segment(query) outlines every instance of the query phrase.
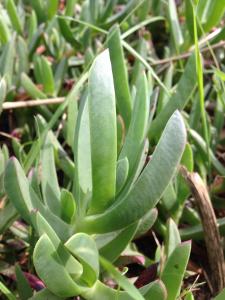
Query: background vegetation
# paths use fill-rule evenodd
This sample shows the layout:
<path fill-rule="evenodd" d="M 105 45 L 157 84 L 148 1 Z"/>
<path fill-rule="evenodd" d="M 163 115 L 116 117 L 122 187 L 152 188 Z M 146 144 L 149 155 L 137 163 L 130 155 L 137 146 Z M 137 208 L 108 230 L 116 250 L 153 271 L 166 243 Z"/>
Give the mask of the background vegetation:
<path fill-rule="evenodd" d="M 0 110 L 1 114 L 0 185 L 1 202 L 0 219 L 0 287 L 2 299 L 92 299 L 158 299 L 224 299 L 225 273 L 223 250 L 223 237 L 225 230 L 224 178 L 225 174 L 224 158 L 225 58 L 224 0 L 105 0 L 68 1 L 48 0 L 0 0 Z"/>

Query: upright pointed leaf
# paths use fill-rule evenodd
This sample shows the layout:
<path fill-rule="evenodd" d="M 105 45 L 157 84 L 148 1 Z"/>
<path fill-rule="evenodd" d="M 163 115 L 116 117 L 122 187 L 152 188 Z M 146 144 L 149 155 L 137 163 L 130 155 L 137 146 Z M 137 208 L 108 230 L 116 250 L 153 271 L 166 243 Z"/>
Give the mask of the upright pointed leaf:
<path fill-rule="evenodd" d="M 88 101 L 85 95 L 81 102 L 78 115 L 75 133 L 74 144 L 74 153 L 75 161 L 76 169 L 75 167 L 74 189 L 74 193 L 78 209 L 78 213 L 86 210 L 87 203 L 86 203 L 89 199 L 90 195 L 92 191 L 92 173 L 91 158 L 90 133 L 89 118 Z"/>
<path fill-rule="evenodd" d="M 43 197 L 46 204 L 50 209 L 53 213 L 59 216 L 60 214 L 60 190 L 57 178 L 57 176 L 54 157 L 53 146 L 51 142 L 51 140 L 48 133 L 42 150 L 41 153 L 41 182 Z"/>
<path fill-rule="evenodd" d="M 185 106 L 190 98 L 191 94 L 194 90 L 196 86 L 197 79 L 194 73 L 193 74 L 193 70 L 195 70 L 195 58 L 193 54 L 189 59 L 185 67 L 184 72 L 179 81 L 177 86 L 176 93 L 172 95 L 172 96 L 167 103 L 164 108 L 156 117 L 153 121 L 150 128 L 149 134 L 149 138 L 152 139 L 153 137 L 157 137 L 162 131 L 166 124 L 168 120 L 174 112 L 176 109 L 182 110 Z"/>
<path fill-rule="evenodd" d="M 181 242 L 181 241 L 178 229 L 176 223 L 171 219 L 170 218 L 167 224 L 167 228 L 166 245 L 166 252 L 167 258 L 169 257 L 174 250 Z"/>
<path fill-rule="evenodd" d="M 117 148 L 116 125 L 116 109 L 114 87 L 109 54 L 108 50 L 106 50 L 98 56 L 93 64 L 90 72 L 88 94 L 89 113 L 90 123 L 91 158 L 92 164 L 92 172 L 93 192 L 92 201 L 90 207 L 90 213 L 98 213 L 102 212 L 114 201 L 116 184 L 116 170 Z"/>
<path fill-rule="evenodd" d="M 65 189 L 62 189 L 61 194 L 60 201 L 61 199 L 61 217 L 65 222 L 70 223 L 73 221 L 74 221 L 74 219 L 76 211 L 76 205 L 75 200 L 72 194 L 73 193 L 71 193 Z"/>
<path fill-rule="evenodd" d="M 143 294 L 146 300 L 151 300 L 155 299 L 160 300 L 166 300 L 167 298 L 167 291 L 165 286 L 161 280 L 157 280 L 145 286 L 140 289 L 142 294 Z"/>
<path fill-rule="evenodd" d="M 166 287 L 168 294 L 167 300 L 175 300 L 179 295 L 184 275 L 189 258 L 191 249 L 191 242 L 184 242 L 176 247 L 168 259 L 161 275 L 161 279 L 164 283 Z"/>
<path fill-rule="evenodd" d="M 175 46 L 176 49 L 179 53 L 179 48 L 183 43 L 184 41 L 178 18 L 176 6 L 175 0 L 169 0 L 168 2 L 168 6 L 170 23 L 173 39 Z"/>
<path fill-rule="evenodd" d="M 3 17 L 2 16 L 1 14 L 0 19 L 0 40 L 3 45 L 9 42 L 10 38 L 10 32 L 8 26 L 5 21 Z"/>
<path fill-rule="evenodd" d="M 120 154 L 119 159 L 127 157 L 129 164 L 129 175 L 131 174 L 137 161 L 140 150 L 143 146 L 143 143 L 147 133 L 148 121 L 149 118 L 150 100 L 148 89 L 147 79 L 144 73 L 140 78 L 137 87 L 137 91 L 135 99 L 135 103 L 130 125 L 125 140 L 123 147 Z"/>
<path fill-rule="evenodd" d="M 17 12 L 15 2 L 14 4 L 14 0 L 7 0 L 6 2 L 6 6 L 8 14 L 10 18 L 12 24 L 15 30 L 20 34 L 22 34 L 23 31 L 21 21 Z"/>
<path fill-rule="evenodd" d="M 110 56 L 112 64 L 112 69 L 114 81 L 117 104 L 120 113 L 125 121 L 126 127 L 128 129 L 130 121 L 131 116 L 132 104 L 131 97 L 129 88 L 127 70 L 126 70 L 124 54 L 123 53 L 123 48 L 121 42 L 119 26 L 115 25 L 111 30 L 109 34 L 108 41 Z"/>
<path fill-rule="evenodd" d="M 64 222 L 50 211 L 47 207 L 45 207 L 32 188 L 29 183 L 21 166 L 16 158 L 12 158 L 8 162 L 5 173 L 5 189 L 8 197 L 22 217 L 25 220 L 30 224 L 36 225 L 31 221 L 31 212 L 38 210 L 44 218 L 48 219 L 48 221 L 59 237 L 63 241 L 67 240 L 71 234 L 72 230 L 73 230 L 70 225 Z"/>

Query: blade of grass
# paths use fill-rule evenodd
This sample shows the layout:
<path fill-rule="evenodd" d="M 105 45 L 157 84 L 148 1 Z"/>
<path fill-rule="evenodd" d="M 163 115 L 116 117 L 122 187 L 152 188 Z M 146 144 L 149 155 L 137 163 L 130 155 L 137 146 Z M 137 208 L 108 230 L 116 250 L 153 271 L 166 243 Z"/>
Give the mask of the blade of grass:
<path fill-rule="evenodd" d="M 8 288 L 1 282 L 0 283 L 0 289 L 3 294 L 10 300 L 16 300 L 16 298 Z"/>
<path fill-rule="evenodd" d="M 209 136 L 206 115 L 204 103 L 204 86 L 203 69 L 202 58 L 200 52 L 198 41 L 197 22 L 197 15 L 196 8 L 193 4 L 193 13 L 194 17 L 193 19 L 194 35 L 195 49 L 196 69 L 198 85 L 199 95 L 200 108 L 202 123 L 203 128 L 204 136 L 207 146 L 208 166 L 210 172 L 210 165 Z"/>

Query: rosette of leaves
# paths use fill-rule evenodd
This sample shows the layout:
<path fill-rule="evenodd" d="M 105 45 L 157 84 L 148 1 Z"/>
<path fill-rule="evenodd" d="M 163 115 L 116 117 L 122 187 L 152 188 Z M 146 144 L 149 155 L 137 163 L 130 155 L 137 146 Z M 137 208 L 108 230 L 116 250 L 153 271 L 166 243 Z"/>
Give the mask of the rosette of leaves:
<path fill-rule="evenodd" d="M 146 77 L 143 72 L 137 84 L 129 127 L 122 142 L 116 110 L 116 99 L 113 78 L 108 50 L 104 50 L 95 60 L 90 70 L 87 92 L 80 102 L 73 147 L 75 168 L 71 191 L 60 187 L 58 182 L 55 164 L 52 138 L 52 131 L 47 135 L 40 156 L 40 186 L 38 180 L 37 169 L 34 168 L 33 174 L 27 179 L 22 166 L 15 158 L 11 158 L 8 163 L 5 174 L 5 190 L 10 200 L 26 222 L 31 224 L 38 236 L 33 255 L 33 261 L 37 273 L 47 288 L 33 295 L 32 299 L 63 299 L 80 295 L 83 299 L 153 299 L 157 292 L 164 295 L 161 299 L 165 298 L 161 282 L 154 282 L 138 290 L 123 276 L 113 267 L 113 263 L 143 225 L 150 228 L 157 218 L 157 211 L 155 207 L 177 170 L 186 142 L 186 133 L 184 124 L 180 114 L 177 110 L 169 120 L 151 157 L 150 161 L 146 164 L 146 158 L 148 151 L 147 135 L 151 118 L 150 113 L 150 91 Z M 109 272 L 123 291 L 112 289 L 100 281 L 102 270 Z"/>

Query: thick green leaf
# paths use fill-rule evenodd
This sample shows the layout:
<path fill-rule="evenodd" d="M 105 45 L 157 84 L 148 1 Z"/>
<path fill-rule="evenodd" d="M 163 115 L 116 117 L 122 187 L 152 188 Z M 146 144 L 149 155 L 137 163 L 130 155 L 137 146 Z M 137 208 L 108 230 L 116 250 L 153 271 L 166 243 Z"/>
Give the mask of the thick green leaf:
<path fill-rule="evenodd" d="M 75 200 L 72 194 L 68 191 L 64 189 L 62 189 L 61 194 L 60 200 L 61 204 L 61 217 L 65 222 L 70 223 L 74 220 L 75 215 L 76 211 L 76 205 Z"/>
<path fill-rule="evenodd" d="M 83 271 L 83 268 L 81 264 L 71 255 L 70 254 L 64 246 L 57 235 L 53 229 L 43 216 L 42 218 L 40 213 L 33 214 L 33 215 L 35 219 L 34 221 L 36 222 L 37 230 L 40 237 L 44 234 L 46 234 L 57 251 L 58 254 L 63 265 L 66 270 L 70 275 L 72 278 L 76 279 L 80 277 Z"/>
<path fill-rule="evenodd" d="M 2 15 L 0 17 L 0 40 L 3 45 L 8 43 L 10 39 L 10 32 L 8 26 L 5 21 Z"/>
<path fill-rule="evenodd" d="M 78 106 L 77 99 L 71 94 L 69 97 L 69 102 L 67 112 L 68 114 L 67 121 L 66 134 L 67 142 L 74 150 L 75 140 L 74 142 L 75 137 L 76 121 L 77 121 L 78 113 Z"/>
<path fill-rule="evenodd" d="M 28 18 L 29 18 L 28 21 L 28 37 L 29 45 L 36 31 L 37 31 L 38 23 L 36 14 L 34 10 L 32 10 L 31 13 Z"/>
<path fill-rule="evenodd" d="M 44 143 L 47 132 L 52 129 L 52 128 L 57 122 L 61 115 L 62 115 L 68 104 L 68 98 L 66 98 L 64 102 L 59 106 L 51 118 L 47 125 L 46 125 L 44 130 L 38 140 L 39 141 L 34 142 L 27 156 L 27 158 L 24 164 L 25 173 L 26 172 L 28 172 L 37 156 L 39 153 L 40 149 L 43 144 Z M 82 87 L 84 83 L 87 79 L 88 75 L 87 73 L 84 73 L 77 82 L 72 91 L 73 91 L 74 95 L 79 92 L 80 88 Z"/>
<path fill-rule="evenodd" d="M 12 202 L 13 204 L 20 213 L 23 218 L 29 223 L 30 221 L 30 212 L 33 208 L 30 196 L 28 183 L 23 171 L 19 163 L 16 159 L 17 158 L 14 158 L 10 159 L 7 165 L 5 173 L 5 188 L 9 198 Z"/>
<path fill-rule="evenodd" d="M 133 238 L 137 229 L 138 225 L 137 221 L 136 223 L 132 224 L 123 230 L 111 241 L 105 245 L 101 248 L 99 250 L 100 255 L 112 262 L 114 262 L 119 256 Z"/>
<path fill-rule="evenodd" d="M 18 71 L 19 76 L 21 76 L 22 73 L 28 73 L 29 69 L 29 56 L 27 44 L 25 40 L 20 36 L 19 35 L 17 43 L 18 51 L 19 64 Z"/>
<path fill-rule="evenodd" d="M 8 162 L 5 173 L 5 189 L 8 196 L 10 200 L 21 215 L 28 223 L 32 224 L 31 216 L 31 212 L 38 210 L 45 219 L 47 219 L 50 224 L 62 241 L 64 241 L 68 239 L 74 229 L 68 224 L 67 224 L 53 214 L 45 207 L 31 187 L 28 180 L 25 175 L 23 170 L 16 158 L 12 158 Z"/>
<path fill-rule="evenodd" d="M 84 97 L 81 102 L 78 115 L 75 134 L 74 145 L 74 151 L 75 163 L 76 167 L 75 170 L 74 187 L 75 191 L 74 192 L 75 198 L 77 202 L 78 213 L 86 210 L 87 203 L 87 199 L 92 191 L 92 172 L 91 159 L 90 138 L 89 115 L 88 104 L 87 97 Z"/>
<path fill-rule="evenodd" d="M 57 95 L 61 88 L 65 78 L 68 67 L 68 59 L 65 57 L 61 59 L 61 60 L 57 66 L 54 74 L 55 90 L 55 94 Z M 75 100 L 74 98 L 73 100 Z"/>
<path fill-rule="evenodd" d="M 117 104 L 119 111 L 123 118 L 127 129 L 128 129 L 130 121 L 131 116 L 132 104 L 128 81 L 128 77 L 126 68 L 125 64 L 125 60 L 123 52 L 123 48 L 121 42 L 119 26 L 115 25 L 109 32 L 108 41 L 109 52 L 112 65 L 113 79 L 114 79 L 116 98 Z"/>
<path fill-rule="evenodd" d="M 53 146 L 50 138 L 49 134 L 47 134 L 46 139 L 41 152 L 41 183 L 43 198 L 45 203 L 53 213 L 59 216 L 61 211 L 60 206 L 60 190 L 57 178 L 57 175 L 55 165 Z"/>
<path fill-rule="evenodd" d="M 175 0 L 169 0 L 168 3 L 169 18 L 170 22 L 171 30 L 174 44 L 175 44 L 176 51 L 179 53 L 179 49 L 181 45 L 182 45 L 184 41 L 178 18 Z"/>
<path fill-rule="evenodd" d="M 127 158 L 129 162 L 129 175 L 132 173 L 138 158 L 138 155 L 143 146 L 144 141 L 147 133 L 149 116 L 150 104 L 150 98 L 148 92 L 148 85 L 146 77 L 144 73 L 140 78 L 137 84 L 137 90 L 134 107 L 132 114 L 131 121 L 125 140 L 123 147 L 120 154 L 119 159 Z"/>
<path fill-rule="evenodd" d="M 16 4 L 15 6 L 14 0 L 7 0 L 6 3 L 6 8 L 11 21 L 12 25 L 17 32 L 17 33 L 22 34 L 23 31 L 22 26 L 19 15 L 18 14 L 16 8 Z"/>
<path fill-rule="evenodd" d="M 139 237 L 143 235 L 149 231 L 150 229 L 154 224 L 157 218 L 158 214 L 156 207 L 145 214 L 143 218 L 139 221 L 139 224 L 137 230 L 135 234 L 135 238 Z"/>
<path fill-rule="evenodd" d="M 31 5 L 34 9 L 38 18 L 39 22 L 41 23 L 46 21 L 47 17 L 47 13 L 44 9 L 42 3 L 43 5 L 43 1 L 41 0 L 30 0 Z"/>
<path fill-rule="evenodd" d="M 173 182 L 170 182 L 170 183 L 166 189 L 161 200 L 161 203 L 164 210 L 165 208 L 165 211 L 170 213 L 171 214 L 174 210 L 177 205 L 178 205 L 177 200 L 177 194 L 175 189 L 174 186 Z"/>
<path fill-rule="evenodd" d="M 204 1 L 206 0 L 200 0 L 198 5 L 201 6 L 201 5 L 204 7 L 201 18 L 200 20 L 203 26 L 205 32 L 207 32 L 219 23 L 224 14 L 225 10 L 225 1 L 223 0 L 210 0 Z"/>
<path fill-rule="evenodd" d="M 91 286 L 97 281 L 99 274 L 99 263 L 98 250 L 94 240 L 88 235 L 84 233 L 78 233 L 74 235 L 65 243 L 65 247 L 82 263 L 83 269 L 82 280 L 86 282 L 89 286 Z"/>
<path fill-rule="evenodd" d="M 18 214 L 17 211 L 13 205 L 10 201 L 7 201 L 3 209 L 0 210 L 0 234 L 1 234 L 6 231 L 5 230 L 11 226 L 14 221 L 18 218 Z"/>
<path fill-rule="evenodd" d="M 78 285 L 74 282 L 69 274 L 66 270 L 63 263 L 61 261 L 57 251 L 51 241 L 45 233 L 38 241 L 35 247 L 33 257 L 34 265 L 38 275 L 43 281 L 46 285 L 48 289 L 56 295 L 60 297 L 72 297 L 78 295 L 83 291 L 83 287 Z"/>
<path fill-rule="evenodd" d="M 171 116 L 174 112 L 176 109 L 182 110 L 185 106 L 190 98 L 191 95 L 193 91 L 196 86 L 197 79 L 195 74 L 196 73 L 192 71 L 195 70 L 195 58 L 193 54 L 189 59 L 186 65 L 184 72 L 179 81 L 178 84 L 176 91 L 165 106 L 163 110 L 159 113 L 153 121 L 150 128 L 149 135 L 150 141 L 153 137 L 157 137 L 162 131 L 166 124 L 166 123 Z"/>
<path fill-rule="evenodd" d="M 155 299 L 160 300 L 166 300 L 167 298 L 167 292 L 165 286 L 161 280 L 157 280 L 147 285 L 145 285 L 142 289 L 141 287 L 141 292 L 144 296 L 146 300 L 151 300 Z"/>
<path fill-rule="evenodd" d="M 72 17 L 74 13 L 75 3 L 76 5 L 77 0 L 70 0 L 66 2 L 66 4 L 65 15 L 68 16 Z"/>
<path fill-rule="evenodd" d="M 161 89 L 157 105 L 157 113 L 164 109 L 164 108 L 168 102 L 170 98 L 168 94 L 167 94 L 165 90 Z M 173 77 L 174 67 L 171 63 L 167 70 L 165 76 L 164 80 L 164 84 L 168 90 L 171 90 L 172 86 Z"/>
<path fill-rule="evenodd" d="M 89 115 L 90 127 L 91 156 L 92 168 L 92 178 L 93 188 L 92 201 L 91 201 L 89 213 L 101 213 L 114 201 L 116 184 L 116 170 L 117 148 L 116 125 L 116 109 L 113 79 L 109 55 L 108 50 L 106 50 L 97 57 L 92 66 L 89 77 L 88 96 Z"/>
<path fill-rule="evenodd" d="M 61 33 L 67 42 L 71 44 L 75 49 L 80 49 L 82 47 L 80 43 L 76 40 L 68 22 L 68 21 L 62 18 L 58 18 L 58 22 Z"/>
<path fill-rule="evenodd" d="M 120 194 L 119 193 L 123 187 L 127 179 L 129 170 L 129 162 L 127 158 L 128 157 L 121 158 L 123 159 L 118 160 L 117 165 L 116 182 L 116 194 Z"/>
<path fill-rule="evenodd" d="M 32 80 L 24 73 L 22 73 L 21 78 L 21 84 L 26 91 L 32 98 L 37 99 L 44 99 L 48 97 L 32 82 Z"/>
<path fill-rule="evenodd" d="M 167 228 L 166 245 L 166 252 L 167 258 L 169 258 L 171 254 L 174 250 L 181 242 L 181 241 L 178 229 L 176 223 L 171 219 L 170 218 L 167 224 Z"/>
<path fill-rule="evenodd" d="M 184 149 L 186 141 L 186 133 L 183 121 L 181 115 L 177 112 L 175 112 L 169 121 L 150 161 L 128 194 L 121 199 L 117 200 L 117 203 L 110 209 L 101 215 L 88 217 L 77 227 L 81 226 L 86 232 L 92 232 L 101 233 L 113 231 L 127 226 L 144 216 L 148 211 L 156 205 L 176 171 Z"/>
<path fill-rule="evenodd" d="M 55 135 L 54 134 L 52 130 L 49 130 L 48 133 L 49 137 L 54 148 L 54 152 L 56 153 L 56 162 L 59 167 L 60 168 L 61 168 L 68 177 L 72 180 L 74 179 L 74 175 L 75 169 L 73 161 L 69 158 L 69 156 L 65 151 Z M 42 132 L 46 129 L 47 125 L 47 123 L 41 115 L 38 115 L 36 119 L 38 124 L 38 129 L 39 127 L 40 132 Z"/>
<path fill-rule="evenodd" d="M 134 299 L 130 297 L 128 293 L 117 290 L 111 288 L 99 281 L 97 281 L 95 285 L 90 289 L 86 290 L 88 291 L 84 293 L 81 295 L 85 298 L 83 299 L 92 300 L 100 300 L 98 299 L 105 300 L 132 300 Z"/>
<path fill-rule="evenodd" d="M 13 35 L 9 42 L 4 46 L 0 59 L 0 73 L 5 79 L 9 87 L 10 86 L 11 86 L 15 62 L 15 35 Z"/>
<path fill-rule="evenodd" d="M 142 76 L 142 74 L 144 71 L 144 65 L 137 59 L 136 58 L 132 72 L 131 81 L 131 86 L 136 86 L 136 84 L 140 76 Z M 146 60 L 147 57 L 148 43 L 144 38 L 141 38 L 139 42 L 137 52 Z"/>
<path fill-rule="evenodd" d="M 54 95 L 55 90 L 55 86 L 53 74 L 52 69 L 48 60 L 43 56 L 41 56 L 40 58 L 41 68 L 40 72 L 41 71 L 40 75 L 42 80 L 44 94 L 45 93 L 49 95 Z"/>
<path fill-rule="evenodd" d="M 184 275 L 186 269 L 190 254 L 191 248 L 191 242 L 184 242 L 176 247 L 168 259 L 161 275 L 161 279 L 164 283 L 166 287 L 168 294 L 167 300 L 176 300 L 179 295 Z"/>
<path fill-rule="evenodd" d="M 58 8 L 59 4 L 59 1 L 57 0 L 47 0 L 46 3 L 46 9 L 48 16 L 49 19 L 52 19 L 57 13 Z"/>

